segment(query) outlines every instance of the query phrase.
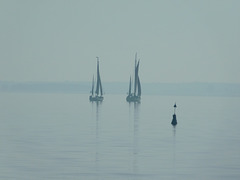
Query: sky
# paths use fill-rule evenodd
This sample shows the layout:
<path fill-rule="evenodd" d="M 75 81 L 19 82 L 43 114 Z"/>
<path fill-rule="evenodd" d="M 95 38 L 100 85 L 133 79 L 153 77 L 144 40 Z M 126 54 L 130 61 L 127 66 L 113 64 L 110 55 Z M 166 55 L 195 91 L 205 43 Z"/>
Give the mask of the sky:
<path fill-rule="evenodd" d="M 0 0 L 0 81 L 14 81 L 18 82 L 27 81 L 91 81 L 93 74 L 96 74 L 96 56 L 100 57 L 100 70 L 102 82 L 127 82 L 133 73 L 135 53 L 137 52 L 140 63 L 139 75 L 142 82 L 167 82 L 171 83 L 194 82 L 209 82 L 240 83 L 240 19 L 240 0 L 147 0 L 29 0 Z"/>

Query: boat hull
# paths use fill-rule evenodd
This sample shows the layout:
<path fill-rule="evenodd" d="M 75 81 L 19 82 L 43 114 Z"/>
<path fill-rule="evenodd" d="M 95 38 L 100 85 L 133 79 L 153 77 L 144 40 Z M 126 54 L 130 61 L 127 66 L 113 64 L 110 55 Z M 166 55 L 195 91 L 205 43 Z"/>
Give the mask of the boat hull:
<path fill-rule="evenodd" d="M 103 101 L 104 98 L 101 96 L 89 96 L 89 99 L 91 102 L 96 101 Z"/>
<path fill-rule="evenodd" d="M 140 102 L 141 98 L 140 96 L 135 96 L 129 95 L 126 97 L 126 101 L 129 102 Z"/>

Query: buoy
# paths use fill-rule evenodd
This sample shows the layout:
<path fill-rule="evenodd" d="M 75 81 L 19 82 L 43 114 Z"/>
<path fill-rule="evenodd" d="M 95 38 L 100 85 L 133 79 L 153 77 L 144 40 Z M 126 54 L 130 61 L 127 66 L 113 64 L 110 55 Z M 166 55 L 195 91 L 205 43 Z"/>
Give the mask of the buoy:
<path fill-rule="evenodd" d="M 174 126 L 178 125 L 177 124 L 176 112 L 175 114 L 177 106 L 175 102 L 174 107 L 174 111 L 173 118 L 171 124 Z"/>

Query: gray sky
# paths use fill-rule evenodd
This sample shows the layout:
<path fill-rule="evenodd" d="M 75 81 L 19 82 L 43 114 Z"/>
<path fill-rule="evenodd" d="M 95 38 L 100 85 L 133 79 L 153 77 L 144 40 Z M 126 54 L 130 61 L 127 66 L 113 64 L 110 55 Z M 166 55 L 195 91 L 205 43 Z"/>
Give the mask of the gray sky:
<path fill-rule="evenodd" d="M 100 57 L 100 68 L 102 81 L 124 82 L 129 80 L 129 76 L 133 74 L 134 58 L 135 52 L 139 52 L 137 56 L 141 59 L 139 76 L 143 82 L 240 82 L 240 4 L 240 0 L 167 0 L 163 1 L 158 0 L 43 0 L 0 0 L 0 81 L 91 81 L 93 73 L 96 73 L 96 56 Z"/>

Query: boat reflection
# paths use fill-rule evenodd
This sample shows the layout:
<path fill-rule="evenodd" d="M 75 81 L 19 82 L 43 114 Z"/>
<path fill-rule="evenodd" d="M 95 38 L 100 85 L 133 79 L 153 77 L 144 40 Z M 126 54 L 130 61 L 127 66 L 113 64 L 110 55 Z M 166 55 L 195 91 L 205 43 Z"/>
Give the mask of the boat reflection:
<path fill-rule="evenodd" d="M 99 164 L 100 160 L 99 149 L 100 145 L 99 134 L 100 128 L 99 130 L 100 122 L 101 116 L 100 118 L 101 112 L 101 108 L 102 102 L 100 101 L 95 101 L 97 102 L 92 102 L 92 104 L 93 114 L 96 116 L 92 118 L 95 119 L 96 123 L 95 124 L 96 128 L 95 129 L 95 171 L 97 179 L 98 179 L 99 175 Z"/>
<path fill-rule="evenodd" d="M 137 176 L 139 172 L 138 171 L 138 165 L 139 147 L 139 134 L 140 116 L 140 103 L 129 103 L 129 120 L 131 127 L 130 125 L 130 130 L 132 134 L 132 138 L 133 138 L 131 151 L 130 151 L 132 155 L 131 154 L 132 158 L 131 163 L 133 177 L 137 177 L 135 178 L 139 177 Z"/>

